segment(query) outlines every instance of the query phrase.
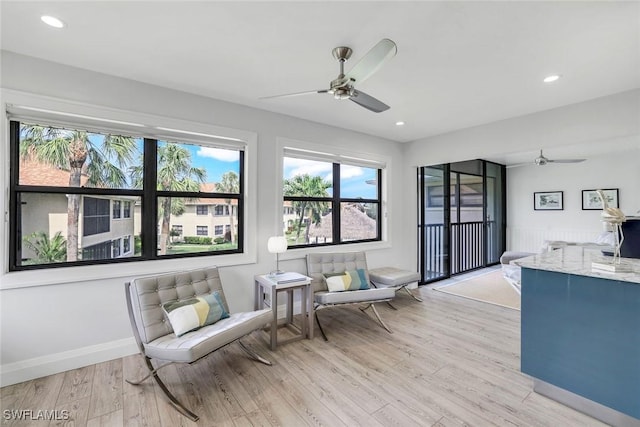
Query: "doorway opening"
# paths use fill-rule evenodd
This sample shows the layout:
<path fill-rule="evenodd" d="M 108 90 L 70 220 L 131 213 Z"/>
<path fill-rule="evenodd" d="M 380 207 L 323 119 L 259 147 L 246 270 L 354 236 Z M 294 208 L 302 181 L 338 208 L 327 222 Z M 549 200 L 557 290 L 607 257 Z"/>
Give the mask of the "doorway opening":
<path fill-rule="evenodd" d="M 421 283 L 428 283 L 480 268 L 498 264 L 506 245 L 506 196 L 505 185 L 506 175 L 505 166 L 482 160 L 474 160 L 461 162 L 428 166 L 418 168 L 419 206 L 418 219 L 419 255 Z"/>

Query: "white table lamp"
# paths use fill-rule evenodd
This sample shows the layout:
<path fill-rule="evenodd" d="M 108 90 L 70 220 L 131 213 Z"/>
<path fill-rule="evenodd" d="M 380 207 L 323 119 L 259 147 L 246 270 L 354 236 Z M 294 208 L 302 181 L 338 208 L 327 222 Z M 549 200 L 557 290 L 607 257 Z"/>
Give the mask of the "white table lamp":
<path fill-rule="evenodd" d="M 277 275 L 284 273 L 279 268 L 279 254 L 286 252 L 288 245 L 286 237 L 282 236 L 273 236 L 268 239 L 268 252 L 276 254 L 276 270 L 272 271 L 269 275 Z"/>

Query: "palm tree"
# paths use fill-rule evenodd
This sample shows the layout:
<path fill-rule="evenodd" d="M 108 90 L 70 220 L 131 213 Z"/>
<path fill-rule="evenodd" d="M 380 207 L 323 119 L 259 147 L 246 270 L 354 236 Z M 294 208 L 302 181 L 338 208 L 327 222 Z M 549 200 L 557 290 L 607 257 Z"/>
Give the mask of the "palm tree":
<path fill-rule="evenodd" d="M 32 159 L 69 172 L 69 187 L 80 187 L 82 176 L 86 176 L 85 187 L 104 188 L 123 188 L 127 182 L 127 178 L 123 169 L 130 164 L 132 158 L 136 151 L 136 141 L 132 138 L 109 134 L 103 135 L 99 142 L 96 134 L 92 134 L 91 139 L 86 131 L 75 131 L 32 125 L 25 125 L 23 129 L 24 136 L 20 144 L 20 154 L 23 159 Z M 78 226 L 80 199 L 80 194 L 68 194 L 66 256 L 68 261 L 76 261 L 78 257 Z"/>
<path fill-rule="evenodd" d="M 24 242 L 26 247 L 35 253 L 35 259 L 31 260 L 31 262 L 38 264 L 62 262 L 66 260 L 66 256 L 67 252 L 65 239 L 59 231 L 51 238 L 44 231 L 39 231 L 24 237 Z"/>
<path fill-rule="evenodd" d="M 206 181 L 206 169 L 191 166 L 191 155 L 188 149 L 176 143 L 158 144 L 157 157 L 157 190 L 164 191 L 200 192 L 200 184 Z M 162 197 L 160 203 L 158 215 L 162 217 L 159 245 L 160 249 L 159 254 L 164 256 L 167 252 L 167 248 L 170 236 L 170 218 L 172 214 L 176 216 L 182 215 L 185 211 L 185 198 Z M 130 169 L 135 188 L 142 188 L 142 182 L 143 172 L 141 164 Z"/>
<path fill-rule="evenodd" d="M 312 176 L 306 174 L 302 175 L 297 175 L 290 179 L 285 179 L 284 186 L 284 196 L 313 197 L 329 197 L 327 189 L 332 187 L 331 183 L 323 180 L 320 176 Z M 302 224 L 307 210 L 309 211 L 310 223 L 306 228 L 305 235 L 305 241 L 309 242 L 309 228 L 311 224 L 320 224 L 322 212 L 326 210 L 327 206 L 327 202 L 311 201 L 297 201 L 293 203 L 295 211 L 299 214 L 298 226 L 297 229 L 296 242 L 299 238 Z"/>
<path fill-rule="evenodd" d="M 216 191 L 223 193 L 239 193 L 239 181 L 238 176 L 234 171 L 230 171 L 223 174 L 219 183 L 216 183 Z M 232 199 L 224 199 L 227 206 L 230 224 L 230 241 L 232 244 L 235 243 L 235 238 L 233 218 Z"/>

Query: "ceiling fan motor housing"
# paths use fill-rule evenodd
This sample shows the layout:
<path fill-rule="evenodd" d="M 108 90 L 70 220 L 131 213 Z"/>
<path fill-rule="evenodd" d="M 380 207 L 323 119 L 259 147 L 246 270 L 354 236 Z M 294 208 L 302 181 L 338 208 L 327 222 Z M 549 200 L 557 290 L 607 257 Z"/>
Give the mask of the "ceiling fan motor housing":
<path fill-rule="evenodd" d="M 541 156 L 535 159 L 535 164 L 541 166 L 542 166 L 546 165 L 548 161 L 545 157 Z"/>
<path fill-rule="evenodd" d="M 337 88 L 333 90 L 333 95 L 335 99 L 341 99 L 339 100 L 348 99 L 353 95 L 353 88 L 354 87 L 347 86 L 343 87 Z"/>

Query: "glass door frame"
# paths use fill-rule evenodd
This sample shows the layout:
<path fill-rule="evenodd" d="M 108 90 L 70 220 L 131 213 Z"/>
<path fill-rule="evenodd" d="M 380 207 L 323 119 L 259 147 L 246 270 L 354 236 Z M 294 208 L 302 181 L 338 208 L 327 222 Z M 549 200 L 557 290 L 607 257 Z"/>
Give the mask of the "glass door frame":
<path fill-rule="evenodd" d="M 418 259 L 419 263 L 418 270 L 420 274 L 420 284 L 429 283 L 449 277 L 451 268 L 450 264 L 451 260 L 450 251 L 451 244 L 450 233 L 450 164 L 443 164 L 441 165 L 418 167 L 418 216 L 419 220 L 418 227 Z M 430 168 L 442 170 L 443 188 L 443 204 L 442 211 L 443 215 L 442 234 L 442 257 L 444 268 L 444 275 L 426 280 L 426 276 L 425 267 L 427 262 L 426 255 L 426 237 L 427 231 L 425 203 L 428 197 L 427 191 L 427 187 L 424 183 L 426 177 L 425 170 Z"/>
<path fill-rule="evenodd" d="M 487 217 L 488 205 L 487 164 L 490 163 L 500 168 L 499 177 L 490 177 L 501 181 L 499 200 L 492 200 L 497 206 L 493 209 L 500 211 L 495 225 L 499 234 L 499 239 L 497 239 L 498 248 L 500 255 L 506 248 L 506 169 L 504 165 L 477 159 L 481 163 L 482 183 L 482 260 L 481 265 L 468 270 L 453 272 L 452 265 L 453 258 L 451 251 L 454 246 L 452 240 L 451 207 L 451 164 L 444 164 L 419 167 L 417 171 L 418 185 L 418 257 L 420 277 L 420 284 L 426 284 L 441 280 L 476 269 L 498 264 L 500 258 L 492 259 L 491 242 L 494 237 L 490 235 L 490 222 Z M 428 252 L 426 233 L 426 213 L 427 189 L 425 183 L 425 170 L 430 168 L 442 170 L 443 201 L 442 252 L 437 256 L 444 257 L 444 271 L 437 277 L 427 279 L 426 269 Z M 460 220 L 460 194 L 458 181 L 456 195 L 457 199 L 458 221 Z M 459 174 L 466 174 L 466 172 L 455 171 Z"/>

